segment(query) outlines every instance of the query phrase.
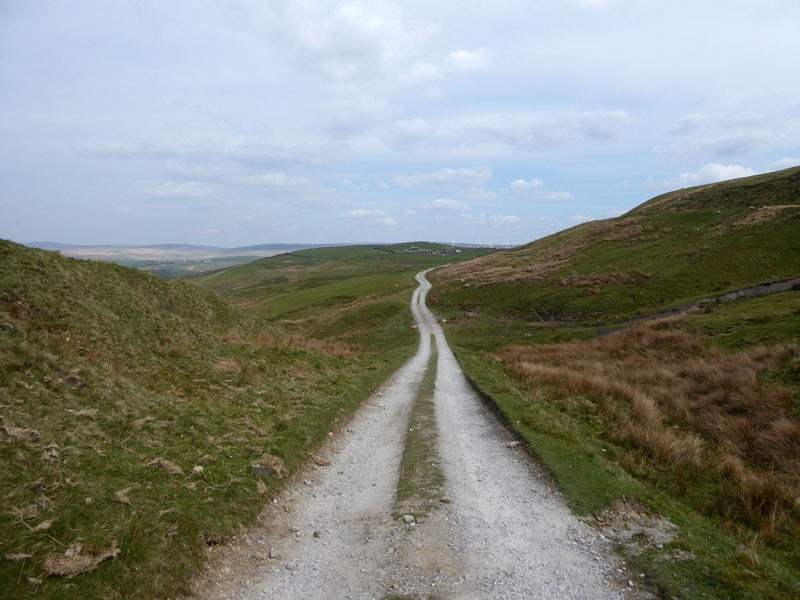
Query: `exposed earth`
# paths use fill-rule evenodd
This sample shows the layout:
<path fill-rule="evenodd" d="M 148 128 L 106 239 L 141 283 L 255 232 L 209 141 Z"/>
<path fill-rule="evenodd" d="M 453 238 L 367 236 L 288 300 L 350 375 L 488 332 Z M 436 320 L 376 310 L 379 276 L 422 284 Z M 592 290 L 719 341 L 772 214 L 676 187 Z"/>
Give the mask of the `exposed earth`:
<path fill-rule="evenodd" d="M 359 599 L 406 598 L 479 599 L 628 598 L 649 593 L 639 588 L 638 578 L 625 571 L 608 538 L 572 514 L 551 484 L 497 421 L 466 380 L 436 320 L 424 302 L 430 286 L 424 272 L 416 275 L 420 285 L 412 297 L 412 308 L 420 335 L 419 351 L 366 404 L 351 422 L 321 450 L 312 466 L 298 476 L 261 514 L 256 525 L 223 545 L 211 547 L 205 573 L 194 585 L 195 597 L 214 599 Z M 412 407 L 431 352 L 431 334 L 437 339 L 438 359 L 434 399 L 439 441 L 439 461 L 446 477 L 442 503 L 426 517 L 401 519 L 393 512 L 401 459 Z"/>

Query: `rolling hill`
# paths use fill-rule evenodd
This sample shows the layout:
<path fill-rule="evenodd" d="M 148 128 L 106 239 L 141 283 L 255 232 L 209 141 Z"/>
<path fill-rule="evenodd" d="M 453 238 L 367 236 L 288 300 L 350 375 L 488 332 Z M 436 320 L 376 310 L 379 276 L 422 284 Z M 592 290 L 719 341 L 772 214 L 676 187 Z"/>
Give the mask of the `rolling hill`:
<path fill-rule="evenodd" d="M 665 597 L 794 597 L 800 594 L 800 286 L 800 169 L 795 169 L 677 191 L 654 198 L 618 218 L 583 224 L 518 248 L 435 270 L 430 300 L 465 371 L 551 474 L 576 510 L 589 515 L 650 514 L 651 510 L 669 518 L 681 532 L 670 544 L 655 546 L 644 537 L 621 546 L 621 553 Z M 767 285 L 741 295 L 734 291 L 785 280 L 781 293 L 758 295 Z"/>
<path fill-rule="evenodd" d="M 78 260 L 0 240 L 0 488 L 4 510 L 0 514 L 0 587 L 7 598 L 175 597 L 204 560 L 206 550 L 252 519 L 283 481 L 302 464 L 330 430 L 345 422 L 366 397 L 408 357 L 416 340 L 403 312 L 359 324 L 361 339 L 379 338 L 380 348 L 372 349 L 332 340 L 322 342 L 291 333 L 239 309 L 214 294 L 184 281 L 168 280 L 117 265 Z"/>

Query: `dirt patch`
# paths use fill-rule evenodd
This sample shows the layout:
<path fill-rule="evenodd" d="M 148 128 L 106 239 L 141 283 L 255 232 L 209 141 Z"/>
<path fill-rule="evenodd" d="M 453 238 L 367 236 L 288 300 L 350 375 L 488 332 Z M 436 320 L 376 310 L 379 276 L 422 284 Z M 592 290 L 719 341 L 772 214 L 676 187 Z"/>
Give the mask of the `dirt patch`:
<path fill-rule="evenodd" d="M 640 554 L 650 547 L 662 548 L 674 540 L 678 534 L 678 527 L 667 518 L 652 512 L 647 507 L 640 503 L 627 500 L 617 500 L 612 507 L 608 508 L 595 517 L 595 521 L 604 535 L 626 549 L 625 554 L 634 555 Z"/>

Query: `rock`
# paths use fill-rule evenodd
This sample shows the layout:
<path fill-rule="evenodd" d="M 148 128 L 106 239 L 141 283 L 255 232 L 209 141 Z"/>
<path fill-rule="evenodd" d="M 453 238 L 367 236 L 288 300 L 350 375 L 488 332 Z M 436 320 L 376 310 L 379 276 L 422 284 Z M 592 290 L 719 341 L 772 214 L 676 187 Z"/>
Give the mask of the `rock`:
<path fill-rule="evenodd" d="M 445 496 L 439 499 L 440 504 L 441 503 L 446 504 L 450 504 L 453 502 L 451 498 L 449 496 Z"/>
<path fill-rule="evenodd" d="M 519 441 L 511 441 L 513 442 L 509 442 L 507 445 L 508 448 L 515 448 L 520 445 L 521 442 Z"/>
<path fill-rule="evenodd" d="M 411 524 L 415 522 L 416 520 L 414 516 L 409 514 L 405 514 L 401 519 L 405 524 Z"/>
<path fill-rule="evenodd" d="M 319 530 L 315 530 L 313 533 L 313 537 L 317 538 L 321 537 L 321 533 Z"/>
<path fill-rule="evenodd" d="M 204 467 L 199 465 L 193 467 L 192 472 L 194 474 L 202 474 L 204 471 Z"/>
<path fill-rule="evenodd" d="M 274 560 L 280 558 L 280 556 L 276 551 L 275 549 L 271 547 L 269 551 L 269 558 Z"/>

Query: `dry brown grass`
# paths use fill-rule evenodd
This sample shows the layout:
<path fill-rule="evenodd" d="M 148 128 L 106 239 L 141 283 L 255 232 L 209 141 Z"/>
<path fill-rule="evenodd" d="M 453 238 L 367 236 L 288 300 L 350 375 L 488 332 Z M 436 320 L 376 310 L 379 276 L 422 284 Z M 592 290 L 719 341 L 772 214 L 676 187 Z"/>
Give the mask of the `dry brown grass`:
<path fill-rule="evenodd" d="M 643 217 L 630 217 L 595 221 L 583 224 L 552 237 L 549 244 L 523 247 L 518 249 L 490 254 L 477 259 L 441 268 L 434 272 L 433 277 L 436 281 L 443 282 L 457 280 L 477 286 L 509 282 L 531 282 L 544 279 L 569 265 L 571 260 L 580 250 L 593 243 L 603 240 L 629 239 L 627 232 L 630 228 L 635 227 L 642 221 Z M 645 232 L 637 230 L 635 237 L 639 237 Z"/>
<path fill-rule="evenodd" d="M 773 219 L 785 211 L 794 209 L 795 210 L 800 209 L 800 205 L 796 204 L 790 205 L 779 205 L 763 206 L 760 208 L 755 210 L 736 222 L 733 226 L 743 226 L 756 224 L 765 221 Z"/>
<path fill-rule="evenodd" d="M 339 358 L 351 358 L 360 353 L 366 352 L 366 348 L 358 344 L 350 344 L 334 340 L 322 340 L 307 338 L 302 336 L 296 335 L 286 339 L 278 339 L 266 332 L 263 331 L 258 334 L 258 342 L 263 346 L 291 350 L 318 351 Z"/>
<path fill-rule="evenodd" d="M 759 375 L 784 363 L 795 351 L 791 348 L 760 348 L 734 354 L 704 347 L 700 338 L 675 329 L 676 318 L 655 322 L 599 339 L 546 346 L 513 346 L 495 354 L 521 379 L 533 385 L 545 382 L 573 395 L 588 396 L 608 426 L 608 436 L 619 443 L 632 446 L 656 466 L 668 468 L 691 484 L 706 475 L 719 478 L 721 506 L 716 507 L 722 514 L 731 515 L 758 529 L 766 540 L 775 540 L 800 514 L 800 423 L 792 413 L 792 395 L 787 390 L 761 382 Z"/>

